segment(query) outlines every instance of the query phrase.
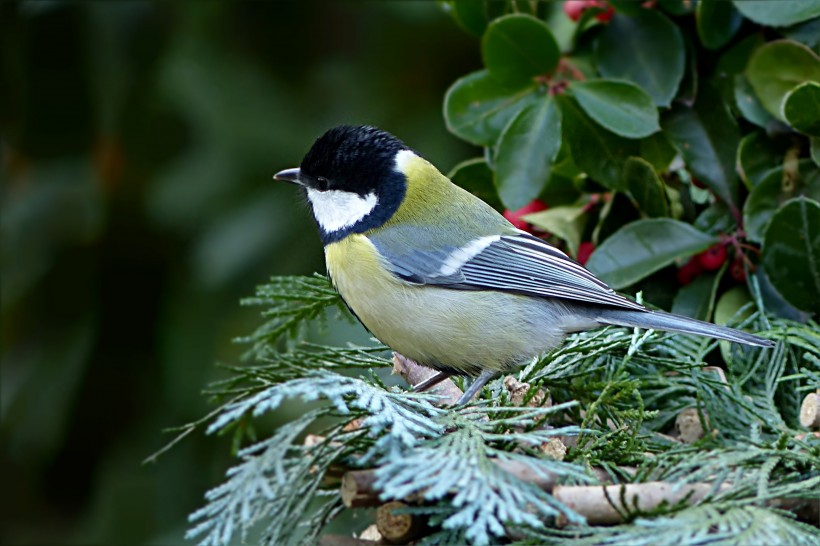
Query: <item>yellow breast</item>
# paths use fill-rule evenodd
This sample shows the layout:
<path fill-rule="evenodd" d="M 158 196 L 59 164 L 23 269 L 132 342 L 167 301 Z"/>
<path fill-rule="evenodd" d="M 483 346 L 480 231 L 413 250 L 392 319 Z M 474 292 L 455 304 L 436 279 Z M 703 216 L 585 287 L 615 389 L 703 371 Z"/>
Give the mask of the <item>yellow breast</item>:
<path fill-rule="evenodd" d="M 381 341 L 396 351 L 422 364 L 436 368 L 449 368 L 473 375 L 486 368 L 500 371 L 512 368 L 559 343 L 565 333 L 550 326 L 555 317 L 548 316 L 544 304 L 533 298 L 492 291 L 465 291 L 407 283 L 396 277 L 380 264 L 382 259 L 375 247 L 364 234 L 355 234 L 325 247 L 326 263 L 338 291 L 363 324 Z"/>

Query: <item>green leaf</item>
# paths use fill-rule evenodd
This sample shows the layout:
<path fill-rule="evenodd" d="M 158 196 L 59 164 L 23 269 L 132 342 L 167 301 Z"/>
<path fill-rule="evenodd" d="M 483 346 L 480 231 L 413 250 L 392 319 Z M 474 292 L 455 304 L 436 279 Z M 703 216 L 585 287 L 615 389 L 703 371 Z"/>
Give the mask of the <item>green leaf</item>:
<path fill-rule="evenodd" d="M 785 37 L 803 44 L 811 48 L 815 48 L 820 42 L 820 17 L 788 27 L 780 29 L 781 34 Z"/>
<path fill-rule="evenodd" d="M 494 146 L 501 132 L 511 119 L 517 115 L 522 108 L 543 98 L 543 94 L 537 93 L 534 84 L 513 89 L 500 85 L 485 69 L 458 79 L 447 91 L 444 101 L 444 114 L 447 127 L 453 134 L 473 144 L 480 146 Z"/>
<path fill-rule="evenodd" d="M 688 168 L 719 197 L 728 203 L 736 203 L 737 187 L 737 176 L 735 172 L 735 157 L 740 138 L 740 132 L 734 119 L 729 112 L 719 92 L 711 84 L 705 84 L 701 88 L 697 101 L 693 108 L 678 105 L 662 119 L 663 130 L 680 152 Z"/>
<path fill-rule="evenodd" d="M 579 104 L 590 117 L 607 129 L 625 138 L 641 138 L 646 137 L 660 130 L 657 109 L 648 95 L 640 88 L 630 82 L 610 80 L 586 80 L 572 83 L 569 88 Z"/>
<path fill-rule="evenodd" d="M 715 308 L 714 317 L 714 322 L 720 325 L 724 325 L 741 321 L 746 318 L 752 311 L 748 310 L 738 316 L 738 312 L 745 306 L 752 301 L 752 299 L 745 284 L 734 287 L 726 292 L 719 298 Z M 726 357 L 726 353 L 724 353 L 724 360 L 729 361 Z M 731 346 L 727 344 L 727 349 Z M 723 353 L 723 345 L 721 348 Z"/>
<path fill-rule="evenodd" d="M 583 206 L 558 206 L 536 213 L 525 215 L 522 219 L 527 222 L 559 237 L 567 243 L 570 255 L 575 256 L 577 252 L 589 216 L 585 211 Z"/>
<path fill-rule="evenodd" d="M 482 58 L 487 69 L 494 78 L 501 83 L 510 86 L 521 86 L 531 82 L 533 77 L 550 73 L 555 69 L 560 57 L 558 46 L 548 27 L 541 21 L 529 15 L 513 14 L 495 20 L 489 25 L 482 39 Z"/>
<path fill-rule="evenodd" d="M 820 138 L 810 138 L 810 154 L 812 159 L 817 166 L 820 166 Z"/>
<path fill-rule="evenodd" d="M 820 200 L 820 172 L 811 161 L 806 159 L 798 162 L 795 168 L 787 170 L 783 167 L 779 167 L 770 171 L 752 190 L 747 199 L 743 211 L 744 225 L 748 239 L 757 242 L 762 242 L 766 228 L 776 210 L 786 201 L 799 196 L 805 196 L 811 199 Z"/>
<path fill-rule="evenodd" d="M 649 162 L 657 172 L 665 172 L 678 153 L 675 148 L 663 132 L 658 132 L 647 138 L 640 140 L 640 156 Z"/>
<path fill-rule="evenodd" d="M 487 162 L 484 158 L 475 158 L 458 163 L 448 175 L 452 182 L 483 200 L 497 210 L 503 210 L 504 207 L 499 199 L 497 190 L 494 184 L 494 175 Z"/>
<path fill-rule="evenodd" d="M 690 36 L 684 34 L 685 54 L 686 63 L 685 61 L 684 75 L 678 87 L 678 90 L 674 98 L 674 101 L 690 106 L 696 101 L 699 81 L 701 78 L 699 68 L 698 50 L 694 42 Z"/>
<path fill-rule="evenodd" d="M 700 0 L 696 7 L 696 22 L 698 35 L 704 47 L 711 50 L 719 49 L 728 43 L 740 28 L 742 21 L 742 17 L 732 5 L 724 0 Z"/>
<path fill-rule="evenodd" d="M 695 228 L 705 233 L 716 235 L 723 233 L 728 233 L 736 228 L 736 223 L 726 204 L 721 201 L 716 201 L 705 209 L 698 215 L 693 224 Z"/>
<path fill-rule="evenodd" d="M 664 185 L 651 165 L 643 159 L 638 157 L 630 157 L 625 163 L 623 176 L 627 189 L 641 211 L 650 217 L 659 217 L 668 216 L 669 212 L 665 194 Z"/>
<path fill-rule="evenodd" d="M 717 238 L 700 232 L 690 225 L 673 219 L 664 218 L 640 220 L 626 225 L 604 241 L 591 256 L 587 264 L 587 268 L 616 290 L 629 286 L 668 265 L 677 259 L 682 259 L 704 250 L 716 242 Z"/>
<path fill-rule="evenodd" d="M 675 296 L 671 312 L 677 314 L 701 320 L 709 320 L 715 304 L 715 298 L 720 278 L 725 270 L 725 266 L 717 272 L 711 273 L 702 273 L 689 284 L 681 288 Z"/>
<path fill-rule="evenodd" d="M 787 26 L 820 16 L 820 4 L 815 0 L 757 0 L 753 1 L 743 0 L 734 0 L 735 7 L 746 17 L 754 22 L 769 26 Z"/>
<path fill-rule="evenodd" d="M 800 197 L 789 201 L 775 214 L 766 231 L 762 257 L 764 267 L 775 288 L 793 305 L 800 309 L 814 311 L 820 308 L 820 203 L 805 197 Z"/>
<path fill-rule="evenodd" d="M 820 81 L 820 59 L 812 50 L 801 44 L 790 40 L 780 40 L 767 43 L 761 47 L 752 55 L 746 70 L 746 76 L 765 109 L 780 120 L 785 121 L 781 108 L 784 96 L 796 86 L 807 81 Z"/>
<path fill-rule="evenodd" d="M 572 156 L 576 164 L 599 183 L 611 189 L 622 189 L 624 185 L 621 176 L 624 162 L 628 156 L 638 156 L 638 141 L 623 138 L 604 129 L 585 114 L 576 101 L 566 96 L 557 96 L 562 116 L 562 131 L 564 142 L 569 144 Z"/>
<path fill-rule="evenodd" d="M 603 77 L 618 79 L 625 79 L 636 84 L 646 91 L 657 106 L 669 106 L 678 89 L 684 73 L 685 56 L 683 39 L 678 27 L 657 10 L 642 10 L 639 16 L 631 17 L 617 13 L 599 36 L 595 48 L 595 58 L 598 69 Z"/>
<path fill-rule="evenodd" d="M 672 15 L 676 16 L 687 15 L 693 12 L 695 8 L 695 3 L 690 0 L 658 0 L 657 5 L 663 8 L 663 10 Z"/>
<path fill-rule="evenodd" d="M 796 87 L 786 95 L 783 104 L 783 116 L 789 124 L 799 132 L 815 137 L 820 136 L 820 84 L 813 82 L 806 82 Z"/>
<path fill-rule="evenodd" d="M 751 189 L 762 181 L 770 171 L 783 165 L 786 153 L 792 144 L 791 138 L 785 137 L 770 137 L 761 131 L 756 131 L 743 137 L 738 148 L 737 164 L 739 173 L 747 188 Z"/>
<path fill-rule="evenodd" d="M 472 0 L 451 0 L 450 5 L 452 10 L 452 14 L 458 24 L 466 31 L 475 36 L 481 36 L 484 32 L 487 26 L 487 17 L 485 11 L 483 2 Z"/>
<path fill-rule="evenodd" d="M 765 109 L 752 88 L 746 77 L 742 74 L 737 74 L 734 78 L 734 84 L 733 93 L 736 106 L 744 118 L 762 128 L 770 126 L 776 119 Z"/>
<path fill-rule="evenodd" d="M 549 179 L 552 163 L 558 153 L 561 143 L 561 120 L 554 100 L 548 98 L 525 108 L 514 118 L 501 135 L 495 157 L 495 180 L 502 203 L 512 211 L 520 208 L 539 195 Z"/>

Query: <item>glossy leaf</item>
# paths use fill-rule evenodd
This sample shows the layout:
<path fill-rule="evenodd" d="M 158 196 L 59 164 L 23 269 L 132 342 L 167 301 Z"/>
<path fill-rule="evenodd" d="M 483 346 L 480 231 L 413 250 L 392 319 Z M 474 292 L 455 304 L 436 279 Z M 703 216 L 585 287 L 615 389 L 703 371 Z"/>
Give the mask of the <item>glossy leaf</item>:
<path fill-rule="evenodd" d="M 690 225 L 672 218 L 638 220 L 625 226 L 604 241 L 593 253 L 586 265 L 588 269 L 616 290 L 629 286 L 678 260 L 704 250 L 716 242 L 717 238 L 701 232 Z"/>
<path fill-rule="evenodd" d="M 812 159 L 817 166 L 820 166 L 820 138 L 815 137 L 810 139 L 810 154 Z"/>
<path fill-rule="evenodd" d="M 671 312 L 701 320 L 709 320 L 715 305 L 715 298 L 719 281 L 725 269 L 725 267 L 714 273 L 703 273 L 698 276 L 689 284 L 681 288 L 675 296 Z"/>
<path fill-rule="evenodd" d="M 472 0 L 452 0 L 450 4 L 453 16 L 458 24 L 469 33 L 475 36 L 481 36 L 484 32 L 487 26 L 487 17 L 485 11 L 484 2 Z"/>
<path fill-rule="evenodd" d="M 714 314 L 714 323 L 721 325 L 731 325 L 742 321 L 747 318 L 751 314 L 753 310 L 750 304 L 753 301 L 746 285 L 740 285 L 732 288 L 723 293 L 716 303 Z M 728 341 L 720 340 L 720 347 L 721 354 L 725 362 L 731 362 L 731 355 L 733 348 L 733 344 Z"/>
<path fill-rule="evenodd" d="M 735 157 L 740 138 L 740 132 L 734 119 L 730 114 L 719 92 L 712 85 L 704 85 L 693 108 L 677 105 L 662 121 L 664 132 L 678 149 L 691 172 L 717 195 L 728 203 L 736 203 L 737 187 L 737 176 L 735 172 Z"/>
<path fill-rule="evenodd" d="M 562 130 L 564 141 L 569 144 L 572 156 L 576 164 L 597 182 L 611 189 L 622 189 L 624 185 L 621 176 L 624 163 L 627 157 L 638 154 L 638 141 L 623 138 L 606 130 L 586 115 L 575 100 L 565 96 L 558 96 L 558 102 L 562 116 Z"/>
<path fill-rule="evenodd" d="M 576 256 L 588 217 L 582 206 L 558 206 L 536 213 L 525 215 L 522 219 L 564 240 L 568 245 L 570 255 Z"/>
<path fill-rule="evenodd" d="M 657 10 L 642 10 L 640 15 L 632 17 L 617 13 L 599 36 L 595 48 L 595 59 L 599 72 L 606 78 L 623 79 L 633 82 L 646 91 L 657 106 L 669 106 L 678 89 L 684 73 L 685 56 L 683 39 L 678 27 Z"/>
<path fill-rule="evenodd" d="M 448 175 L 452 182 L 473 194 L 492 206 L 497 210 L 503 210 L 503 206 L 500 201 L 498 195 L 494 182 L 494 175 L 492 171 L 484 158 L 475 158 L 458 163 Z"/>
<path fill-rule="evenodd" d="M 649 217 L 659 217 L 668 216 L 669 211 L 663 183 L 651 165 L 644 159 L 637 157 L 629 157 L 625 164 L 623 175 L 627 190 L 641 211 Z"/>
<path fill-rule="evenodd" d="M 816 137 L 820 136 L 820 84 L 813 82 L 806 82 L 796 87 L 786 95 L 783 104 L 783 116 L 790 125 L 799 132 Z"/>
<path fill-rule="evenodd" d="M 737 166 L 741 178 L 749 189 L 755 186 L 763 180 L 769 172 L 783 165 L 786 152 L 792 144 L 791 138 L 783 137 L 769 137 L 760 130 L 747 135 L 742 139 L 738 148 Z"/>
<path fill-rule="evenodd" d="M 779 40 L 762 45 L 750 58 L 746 71 L 746 76 L 765 109 L 783 122 L 782 103 L 787 93 L 799 84 L 809 81 L 820 81 L 820 58 L 812 50 L 801 44 L 790 40 Z"/>
<path fill-rule="evenodd" d="M 773 217 L 765 235 L 762 258 L 765 269 L 774 286 L 791 304 L 800 309 L 814 311 L 820 308 L 820 202 L 804 197 L 800 197 L 787 202 Z"/>
<path fill-rule="evenodd" d="M 776 210 L 784 203 L 790 199 L 800 196 L 806 196 L 815 200 L 820 200 L 820 172 L 810 160 L 801 160 L 792 172 L 780 167 L 769 172 L 764 179 L 754 187 L 745 203 L 743 211 L 744 224 L 748 239 L 757 242 L 762 242 L 766 228 Z"/>
<path fill-rule="evenodd" d="M 665 172 L 677 154 L 677 151 L 663 132 L 658 132 L 647 138 L 640 140 L 640 156 L 649 162 L 657 172 Z"/>
<path fill-rule="evenodd" d="M 695 220 L 693 224 L 697 229 L 705 233 L 716 235 L 723 233 L 728 233 L 736 228 L 736 224 L 734 219 L 726 204 L 720 201 L 716 202 L 704 209 Z"/>
<path fill-rule="evenodd" d="M 747 78 L 742 74 L 737 74 L 734 79 L 733 98 L 738 109 L 744 118 L 749 121 L 762 128 L 765 128 L 774 122 L 775 118 L 765 109 L 749 83 Z"/>
<path fill-rule="evenodd" d="M 811 48 L 815 48 L 820 42 L 820 16 L 779 30 L 783 36 L 790 39 L 801 43 Z"/>
<path fill-rule="evenodd" d="M 734 5 L 744 16 L 753 21 L 764 25 L 777 27 L 790 25 L 811 19 L 820 16 L 820 4 L 815 0 L 756 0 L 752 1 L 746 0 L 734 0 Z"/>
<path fill-rule="evenodd" d="M 646 137 L 660 130 L 657 109 L 648 95 L 640 88 L 630 82 L 611 80 L 586 80 L 571 84 L 570 89 L 582 109 L 595 121 L 610 131 L 627 138 L 641 138 Z"/>
<path fill-rule="evenodd" d="M 515 14 L 499 18 L 490 23 L 482 39 L 482 56 L 485 65 L 491 76 L 504 85 L 513 86 L 527 85 L 535 76 L 549 74 L 554 70 L 560 57 L 560 52 L 557 44 L 548 27 L 541 21 L 529 15 Z"/>
<path fill-rule="evenodd" d="M 721 0 L 700 0 L 696 7 L 696 25 L 699 38 L 705 48 L 713 50 L 721 48 L 729 42 L 741 26 L 742 17 L 729 1 Z"/>
<path fill-rule="evenodd" d="M 495 178 L 500 198 L 505 207 L 514 210 L 522 207 L 539 195 L 549 179 L 552 164 L 561 146 L 561 120 L 554 100 L 548 98 L 526 107 L 514 118 L 501 135 L 495 157 Z"/>
<path fill-rule="evenodd" d="M 513 89 L 500 85 L 485 69 L 458 79 L 447 91 L 444 101 L 444 116 L 448 129 L 457 136 L 471 143 L 481 146 L 494 146 L 504 127 L 525 107 L 543 98 L 542 94 L 537 93 L 534 84 Z"/>

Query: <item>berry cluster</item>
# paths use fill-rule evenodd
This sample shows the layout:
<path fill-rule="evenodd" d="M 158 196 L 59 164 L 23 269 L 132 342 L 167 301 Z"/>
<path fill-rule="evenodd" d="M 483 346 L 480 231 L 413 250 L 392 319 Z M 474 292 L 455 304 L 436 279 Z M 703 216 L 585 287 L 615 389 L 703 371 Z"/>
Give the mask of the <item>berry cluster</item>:
<path fill-rule="evenodd" d="M 677 278 L 680 284 L 684 286 L 689 284 L 701 273 L 705 271 L 714 271 L 723 266 L 729 255 L 727 248 L 733 239 L 728 237 L 723 241 L 711 246 L 706 250 L 692 257 L 688 262 L 678 269 Z M 729 268 L 729 273 L 735 281 L 742 283 L 746 281 L 746 268 L 744 262 L 748 260 L 739 245 L 735 245 L 734 257 Z"/>
<path fill-rule="evenodd" d="M 595 9 L 599 12 L 594 16 L 598 21 L 605 22 L 609 22 L 612 18 L 614 14 L 614 9 L 605 0 L 567 0 L 563 6 L 565 14 L 572 20 L 576 22 L 580 19 L 583 13 L 588 9 Z"/>

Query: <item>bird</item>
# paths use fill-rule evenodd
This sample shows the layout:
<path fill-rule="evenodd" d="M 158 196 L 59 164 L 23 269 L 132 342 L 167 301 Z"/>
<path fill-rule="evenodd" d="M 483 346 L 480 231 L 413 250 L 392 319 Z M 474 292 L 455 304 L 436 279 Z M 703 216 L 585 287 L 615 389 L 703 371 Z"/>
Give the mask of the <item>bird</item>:
<path fill-rule="evenodd" d="M 393 135 L 370 125 L 343 125 L 329 129 L 314 142 L 298 167 L 276 172 L 273 179 L 300 185 L 314 219 L 323 245 L 327 271 L 333 285 L 351 312 L 376 338 L 396 352 L 438 372 L 414 387 L 420 392 L 455 374 L 475 378 L 456 405 L 466 405 L 492 378 L 515 369 L 559 346 L 568 334 L 608 326 L 634 327 L 692 334 L 761 347 L 773 347 L 773 341 L 746 332 L 648 308 L 617 293 L 557 247 L 514 226 L 491 206 L 452 182 L 432 164 Z"/>

